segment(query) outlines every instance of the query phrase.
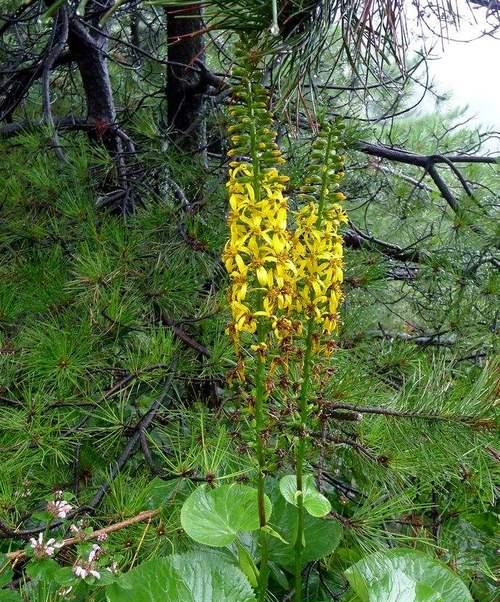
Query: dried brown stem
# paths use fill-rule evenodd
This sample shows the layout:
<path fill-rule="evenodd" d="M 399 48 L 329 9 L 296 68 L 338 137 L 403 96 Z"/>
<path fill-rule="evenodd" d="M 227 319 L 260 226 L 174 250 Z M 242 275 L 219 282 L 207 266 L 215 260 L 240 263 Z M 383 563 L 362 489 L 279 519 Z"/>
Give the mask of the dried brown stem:
<path fill-rule="evenodd" d="M 95 540 L 102 536 L 128 527 L 137 523 L 152 519 L 160 513 L 160 509 L 153 509 L 155 510 L 144 511 L 138 514 L 137 515 L 95 531 L 88 535 L 72 537 L 63 540 L 63 548 L 82 542 Z M 25 558 L 26 554 L 24 550 L 19 550 L 7 553 L 6 556 L 8 560 L 15 564 Z"/>

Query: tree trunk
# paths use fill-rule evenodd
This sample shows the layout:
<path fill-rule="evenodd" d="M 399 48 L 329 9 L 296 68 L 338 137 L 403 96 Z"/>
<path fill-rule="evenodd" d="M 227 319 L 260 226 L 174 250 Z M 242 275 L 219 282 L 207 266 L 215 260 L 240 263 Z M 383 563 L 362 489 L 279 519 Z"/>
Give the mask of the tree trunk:
<path fill-rule="evenodd" d="M 116 151 L 116 137 L 113 132 L 116 116 L 106 54 L 107 48 L 107 37 L 98 29 L 98 20 L 105 8 L 100 7 L 102 12 L 97 13 L 97 1 L 87 2 L 86 13 L 94 15 L 88 20 L 95 29 L 89 30 L 76 18 L 71 19 L 68 42 L 71 53 L 78 66 L 85 94 L 87 107 L 87 121 L 95 126 L 94 136 L 101 140 L 110 151 Z"/>
<path fill-rule="evenodd" d="M 186 6 L 166 6 L 168 47 L 167 56 L 169 63 L 167 70 L 167 124 L 170 137 L 177 147 L 185 151 L 195 151 L 202 147 L 204 138 L 203 107 L 203 93 L 207 86 L 204 76 L 205 72 L 203 64 L 204 58 L 204 44 L 201 32 L 203 25 L 200 5 L 194 4 Z"/>
<path fill-rule="evenodd" d="M 101 200 L 102 204 L 121 209 L 123 213 L 129 212 L 133 207 L 130 178 L 127 165 L 126 156 L 135 153 L 133 143 L 116 124 L 116 114 L 107 58 L 108 39 L 99 25 L 99 19 L 113 3 L 113 1 L 92 0 L 86 4 L 86 20 L 91 26 L 88 30 L 83 23 L 76 18 L 71 19 L 68 41 L 70 51 L 78 66 L 85 94 L 87 109 L 87 122 L 93 126 L 89 131 L 89 137 L 103 144 L 113 158 L 116 168 L 116 181 L 107 182 L 104 187 L 110 191 Z"/>

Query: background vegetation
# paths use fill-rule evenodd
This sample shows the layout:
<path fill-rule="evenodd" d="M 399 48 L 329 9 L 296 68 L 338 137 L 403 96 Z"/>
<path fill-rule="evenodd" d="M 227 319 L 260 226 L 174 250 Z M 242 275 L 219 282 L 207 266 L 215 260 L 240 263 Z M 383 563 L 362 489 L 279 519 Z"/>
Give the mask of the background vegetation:
<path fill-rule="evenodd" d="M 294 207 L 318 121 L 341 115 L 346 125 L 347 164 L 343 189 L 346 195 L 344 299 L 334 355 L 316 365 L 320 378 L 313 399 L 321 409 L 321 428 L 311 433 L 307 466 L 332 508 L 327 518 L 308 521 L 303 576 L 305 601 L 461 601 L 453 587 L 433 599 L 423 590 L 405 594 L 390 565 L 387 580 L 401 589 L 370 591 L 353 576 L 352 565 L 382 551 L 407 576 L 403 549 L 421 552 L 422 575 L 433 575 L 432 558 L 445 564 L 479 602 L 495 601 L 496 501 L 499 456 L 495 412 L 498 395 L 499 189 L 498 134 L 463 125 L 464 115 L 451 104 L 445 117 L 412 112 L 425 58 L 405 53 L 409 27 L 403 11 L 380 2 L 280 2 L 273 18 L 273 2 L 212 1 L 205 6 L 132 2 L 5 2 L 0 9 L 0 454 L 0 600 L 121 600 L 133 590 L 135 599 L 162 599 L 166 590 L 142 591 L 142 585 L 168 579 L 174 569 L 169 554 L 190 554 L 185 562 L 212 577 L 213 595 L 186 584 L 189 594 L 170 591 L 170 600 L 253 600 L 252 573 L 260 558 L 254 534 L 245 533 L 222 553 L 229 566 L 220 572 L 219 555 L 189 538 L 179 512 L 196 487 L 255 483 L 256 469 L 252 439 L 252 383 L 239 387 L 231 377 L 237 361 L 228 335 L 227 276 L 220 259 L 225 240 L 228 107 L 232 106 L 234 43 L 241 29 L 261 32 L 270 42 L 262 67 L 290 180 L 286 190 Z M 284 539 L 272 539 L 269 599 L 290 600 L 294 593 L 288 541 L 293 537 L 294 508 L 280 496 L 275 479 L 292 472 L 296 435 L 286 427 L 289 407 L 278 386 L 271 396 L 267 464 L 269 495 L 274 505 L 269 525 Z M 48 558 L 29 539 L 76 537 Z M 498 7 L 475 1 L 482 19 L 498 20 Z M 445 20 L 461 16 L 423 2 L 419 8 Z M 59 499 L 71 505 L 64 517 L 46 506 Z M 91 565 L 100 575 L 77 575 L 74 567 Z M 267 35 L 274 24 L 280 35 Z"/>

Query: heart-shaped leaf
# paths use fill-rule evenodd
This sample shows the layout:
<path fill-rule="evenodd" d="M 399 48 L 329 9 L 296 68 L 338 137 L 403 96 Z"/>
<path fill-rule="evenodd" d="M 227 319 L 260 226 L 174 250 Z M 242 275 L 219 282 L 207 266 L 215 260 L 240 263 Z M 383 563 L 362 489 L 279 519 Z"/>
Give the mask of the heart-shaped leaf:
<path fill-rule="evenodd" d="M 445 565 L 418 551 L 407 549 L 392 549 L 383 554 L 373 554 L 359 561 L 345 572 L 352 588 L 362 602 L 472 602 L 472 597 L 464 583 Z"/>
<path fill-rule="evenodd" d="M 186 500 L 181 510 L 181 523 L 183 528 L 190 537 L 199 543 L 216 547 L 226 546 L 234 542 L 240 532 L 254 531 L 259 528 L 258 503 L 257 490 L 245 485 L 235 484 L 229 484 L 214 488 L 209 488 L 208 485 L 203 485 L 195 490 Z M 271 515 L 272 507 L 270 500 L 265 496 L 265 509 L 267 518 Z"/>
<path fill-rule="evenodd" d="M 296 507 L 287 503 L 283 497 L 279 495 L 274 501 L 271 525 L 281 536 L 283 540 L 275 538 L 269 538 L 269 555 L 271 560 L 290 571 L 294 572 L 295 554 L 294 544 L 296 539 L 298 511 Z M 305 514 L 304 519 L 304 539 L 305 547 L 302 554 L 302 561 L 304 565 L 311 561 L 318 560 L 332 553 L 340 542 L 342 535 L 342 526 L 338 521 L 318 518 Z"/>
<path fill-rule="evenodd" d="M 252 588 L 241 570 L 220 554 L 208 552 L 196 552 L 151 559 L 119 577 L 116 582 L 106 587 L 107 602 L 127 602 L 131 600 L 137 602 L 256 602 Z"/>
<path fill-rule="evenodd" d="M 305 475 L 303 478 L 303 488 L 302 492 L 304 509 L 312 516 L 317 517 L 322 517 L 328 514 L 331 510 L 331 505 L 328 499 L 317 490 L 315 484 L 313 475 Z M 287 502 L 296 506 L 298 505 L 297 499 L 300 493 L 297 489 L 297 481 L 295 475 L 286 475 L 280 480 L 279 487 L 282 494 Z"/>

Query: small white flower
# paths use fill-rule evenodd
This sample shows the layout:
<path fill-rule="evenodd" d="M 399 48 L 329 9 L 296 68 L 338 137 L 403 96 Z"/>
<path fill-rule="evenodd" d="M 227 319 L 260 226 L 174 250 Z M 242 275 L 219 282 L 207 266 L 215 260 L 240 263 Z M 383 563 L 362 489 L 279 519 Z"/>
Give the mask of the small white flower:
<path fill-rule="evenodd" d="M 80 577 L 84 579 L 88 576 L 89 572 L 88 573 L 87 569 L 80 565 L 75 565 L 73 568 L 73 572 L 75 576 Z"/>
<path fill-rule="evenodd" d="M 40 558 L 45 557 L 49 557 L 53 556 L 56 550 L 64 546 L 64 542 L 57 542 L 53 537 L 44 542 L 42 533 L 39 533 L 38 539 L 30 538 L 30 544 L 33 550 L 35 557 Z"/>
<path fill-rule="evenodd" d="M 63 542 L 56 542 L 55 538 L 50 538 L 45 544 L 45 552 L 48 556 L 52 556 L 56 550 L 64 546 Z"/>
<path fill-rule="evenodd" d="M 97 541 L 101 542 L 106 540 L 108 537 L 109 536 L 105 533 L 100 533 L 97 537 Z"/>
<path fill-rule="evenodd" d="M 90 575 L 97 579 L 101 578 L 100 572 L 96 570 L 95 561 L 99 555 L 102 550 L 100 546 L 96 544 L 93 544 L 86 561 L 80 560 L 80 564 L 75 564 L 73 568 L 73 573 L 78 577 L 84 579 Z"/>
<path fill-rule="evenodd" d="M 94 568 L 92 563 L 84 563 L 82 564 L 78 564 L 73 567 L 73 573 L 78 577 L 84 579 L 89 576 L 92 576 L 97 579 L 101 578 L 101 573 Z"/>
<path fill-rule="evenodd" d="M 56 518 L 66 518 L 67 514 L 73 509 L 73 506 L 64 500 L 58 500 L 56 501 L 52 501 L 47 504 L 47 508 L 48 512 L 52 514 Z"/>
<path fill-rule="evenodd" d="M 91 563 L 92 563 L 95 559 L 98 554 L 101 550 L 101 548 L 99 545 L 95 544 L 94 543 L 90 552 L 89 551 L 88 562 Z"/>
<path fill-rule="evenodd" d="M 106 570 L 113 574 L 116 574 L 118 571 L 118 565 L 116 561 L 113 561 L 111 565 L 106 568 Z"/>
<path fill-rule="evenodd" d="M 44 534 L 40 533 L 38 539 L 38 540 L 34 538 L 30 538 L 30 544 L 33 550 L 36 551 L 43 546 L 43 535 Z"/>
<path fill-rule="evenodd" d="M 59 596 L 64 597 L 68 596 L 71 592 L 73 588 L 73 586 L 69 586 L 68 588 L 60 590 L 58 593 Z"/>

